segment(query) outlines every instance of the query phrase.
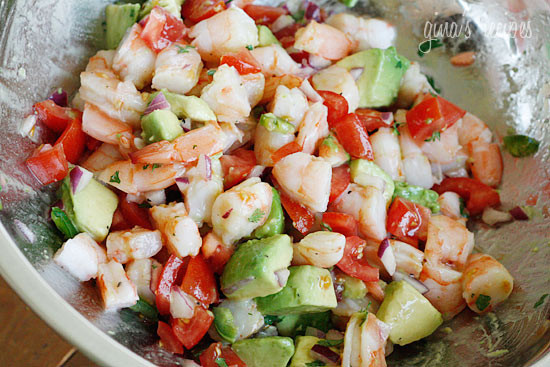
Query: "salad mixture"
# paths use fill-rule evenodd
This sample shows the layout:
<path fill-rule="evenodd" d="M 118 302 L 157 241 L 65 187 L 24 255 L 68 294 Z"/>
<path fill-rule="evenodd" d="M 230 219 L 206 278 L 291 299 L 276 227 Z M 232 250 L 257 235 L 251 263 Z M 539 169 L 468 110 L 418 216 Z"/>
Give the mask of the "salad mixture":
<path fill-rule="evenodd" d="M 403 346 L 428 336 L 467 307 L 475 313 L 485 314 L 507 299 L 513 288 L 513 278 L 500 262 L 487 254 L 474 253 L 474 235 L 466 228 L 467 217 L 480 215 L 488 225 L 528 216 L 520 206 L 509 212 L 497 210 L 503 165 L 499 147 L 485 123 L 438 94 L 417 64 L 400 55 L 392 45 L 397 33 L 386 21 L 341 13 L 331 15 L 311 2 L 290 2 L 282 7 L 259 6 L 244 0 L 150 0 L 143 4 L 119 4 L 106 7 L 106 49 L 98 52 L 80 75 L 81 86 L 68 108 L 67 94 L 60 89 L 47 100 L 36 104 L 25 126 L 44 125 L 59 136 L 54 144 L 42 144 L 25 163 L 42 185 L 60 181 L 59 200 L 51 209 L 51 219 L 67 239 L 53 260 L 81 281 L 95 280 L 106 310 L 133 309 L 147 322 L 156 322 L 162 348 L 193 359 L 204 367 L 253 366 L 383 366 L 394 344 Z M 507 137 L 508 151 L 528 155 L 537 143 L 524 136 Z"/>

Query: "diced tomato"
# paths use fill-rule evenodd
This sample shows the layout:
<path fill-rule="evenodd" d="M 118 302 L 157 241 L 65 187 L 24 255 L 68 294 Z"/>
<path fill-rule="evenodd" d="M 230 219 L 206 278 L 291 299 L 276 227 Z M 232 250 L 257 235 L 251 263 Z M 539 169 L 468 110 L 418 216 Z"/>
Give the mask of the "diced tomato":
<path fill-rule="evenodd" d="M 318 90 L 319 95 L 324 99 L 323 103 L 328 109 L 328 113 L 327 120 L 330 128 L 335 128 L 336 126 L 348 113 L 349 106 L 347 101 L 342 95 L 329 91 Z"/>
<path fill-rule="evenodd" d="M 337 136 L 338 140 L 347 152 L 354 158 L 364 158 L 370 160 L 374 160 L 374 154 L 367 131 L 357 116 L 358 115 L 352 113 L 347 115 L 340 120 L 333 129 Z"/>
<path fill-rule="evenodd" d="M 152 49 L 156 52 L 159 52 L 174 42 L 181 40 L 184 37 L 186 30 L 185 26 L 181 20 L 177 18 L 162 7 L 155 6 L 150 13 L 144 26 L 140 34 L 140 38 Z"/>
<path fill-rule="evenodd" d="M 322 217 L 322 221 L 331 228 L 333 232 L 340 233 L 347 237 L 356 236 L 358 232 L 357 221 L 350 215 L 342 213 L 334 212 L 325 212 Z"/>
<path fill-rule="evenodd" d="M 250 52 L 249 50 L 245 49 L 238 53 L 228 54 L 222 56 L 220 60 L 220 64 L 226 64 L 235 67 L 239 74 L 242 75 L 257 73 L 262 71 L 260 64 L 258 62 Z"/>
<path fill-rule="evenodd" d="M 302 65 L 303 63 L 308 61 L 309 59 L 309 53 L 304 51 L 297 51 L 299 52 L 295 52 L 289 53 L 289 55 L 294 61 Z M 292 43 L 294 43 L 294 39 L 295 38 L 291 37 L 292 39 L 287 41 Z M 286 42 L 289 37 L 285 37 L 282 39 Z"/>
<path fill-rule="evenodd" d="M 27 160 L 26 163 L 27 167 L 41 184 L 45 185 L 62 180 L 68 173 L 68 164 L 62 145 L 57 145 L 53 147 L 49 144 L 45 144 L 37 149 Z"/>
<path fill-rule="evenodd" d="M 192 319 L 171 319 L 172 330 L 179 341 L 183 344 L 186 349 L 190 349 L 197 345 L 207 332 L 211 325 L 214 319 L 214 315 L 212 313 L 201 306 L 195 306 L 194 313 Z"/>
<path fill-rule="evenodd" d="M 217 303 L 219 300 L 219 296 L 216 283 L 213 272 L 200 252 L 198 255 L 190 259 L 182 282 L 181 289 L 190 295 L 194 296 L 198 300 L 207 306 L 213 303 Z"/>
<path fill-rule="evenodd" d="M 166 315 L 170 314 L 170 295 L 173 284 L 178 284 L 178 278 L 181 278 L 181 271 L 184 266 L 184 261 L 175 255 L 171 255 L 162 270 L 162 272 L 155 290 L 156 298 L 156 305 L 158 310 L 161 315 Z"/>
<path fill-rule="evenodd" d="M 418 248 L 418 240 L 426 241 L 427 237 L 428 222 L 431 216 L 431 210 L 423 206 L 402 198 L 397 197 L 393 202 L 389 210 L 387 220 L 387 230 L 397 238 Z"/>
<path fill-rule="evenodd" d="M 101 146 L 102 142 L 96 139 L 95 139 L 88 135 L 86 135 L 86 146 L 89 151 L 94 151 Z"/>
<path fill-rule="evenodd" d="M 56 142 L 55 145 L 61 145 L 66 157 L 69 162 L 73 164 L 77 164 L 80 158 L 86 147 L 86 135 L 83 131 L 81 122 L 77 119 L 73 119 L 68 125 L 63 133 Z"/>
<path fill-rule="evenodd" d="M 222 274 L 224 266 L 229 260 L 233 253 L 233 246 L 227 245 L 224 244 L 219 237 L 212 232 L 207 234 L 207 235 L 203 237 L 203 244 L 201 248 L 201 252 L 205 258 L 212 267 L 213 271 L 217 274 Z"/>
<path fill-rule="evenodd" d="M 184 18 L 196 23 L 211 17 L 216 14 L 226 9 L 225 1 L 221 0 L 185 0 L 182 6 L 181 13 Z"/>
<path fill-rule="evenodd" d="M 331 189 L 329 199 L 329 203 L 330 203 L 337 199 L 346 189 L 349 185 L 351 180 L 350 167 L 346 164 L 341 166 L 332 168 Z"/>
<path fill-rule="evenodd" d="M 297 142 L 293 141 L 289 143 L 288 143 L 273 153 L 271 157 L 274 164 L 278 162 L 280 160 L 288 155 L 302 151 L 302 148 Z"/>
<path fill-rule="evenodd" d="M 456 193 L 466 200 L 466 207 L 471 215 L 476 215 L 481 213 L 486 207 L 500 205 L 500 198 L 499 194 L 495 189 L 474 179 L 462 177 L 458 177 L 456 178 L 446 178 L 439 185 L 435 185 L 432 189 L 441 194 L 447 191 L 451 191 Z"/>
<path fill-rule="evenodd" d="M 281 7 L 276 7 L 248 4 L 243 9 L 256 23 L 261 24 L 269 24 L 274 22 L 278 18 L 282 15 L 287 15 L 288 11 Z"/>
<path fill-rule="evenodd" d="M 385 127 L 391 127 L 391 121 L 389 125 L 382 117 L 384 113 L 379 111 L 368 109 L 357 109 L 355 112 L 363 126 L 364 126 L 369 133 L 380 128 Z"/>
<path fill-rule="evenodd" d="M 55 132 L 62 133 L 67 127 L 70 122 L 76 118 L 81 118 L 82 114 L 79 110 L 66 107 L 60 107 L 51 100 L 47 100 L 42 102 L 36 103 L 33 107 L 39 121 Z"/>
<path fill-rule="evenodd" d="M 434 132 L 441 132 L 450 127 L 465 115 L 466 111 L 463 110 L 450 102 L 439 96 L 429 96 L 420 103 L 407 112 L 406 117 L 408 127 L 412 137 L 418 141 L 424 141 L 432 137 Z"/>
<path fill-rule="evenodd" d="M 285 36 L 287 37 L 283 37 L 280 39 L 279 40 L 283 48 L 287 49 L 293 46 L 295 42 L 295 37 L 293 36 Z M 291 54 L 290 56 L 296 61 L 301 63 L 303 61 L 297 61 Z"/>
<path fill-rule="evenodd" d="M 160 338 L 161 347 L 168 351 L 172 353 L 179 354 L 183 354 L 184 351 L 182 343 L 176 337 L 171 327 L 166 323 L 162 321 L 158 321 L 157 334 Z"/>
<path fill-rule="evenodd" d="M 222 346 L 220 342 L 211 344 L 200 356 L 201 367 L 219 367 L 219 364 L 215 361 L 220 358 L 224 360 L 228 367 L 248 367 L 229 346 Z"/>
<path fill-rule="evenodd" d="M 356 236 L 351 236 L 346 238 L 346 243 L 343 258 L 335 265 L 341 270 L 350 276 L 357 278 L 366 282 L 373 282 L 379 280 L 379 269 L 372 267 L 369 265 L 365 256 L 363 256 L 363 251 L 366 245 L 366 241 Z"/>
<path fill-rule="evenodd" d="M 240 183 L 246 179 L 256 164 L 256 158 L 253 151 L 240 148 L 236 150 L 230 155 L 223 155 L 220 159 L 220 161 L 224 175 L 224 189 L 226 190 Z"/>
<path fill-rule="evenodd" d="M 148 229 L 152 230 L 153 227 L 149 218 L 149 212 L 147 208 L 142 208 L 136 203 L 127 201 L 126 194 L 121 194 L 119 202 L 119 207 L 126 222 L 128 222 L 132 227 L 137 226 Z"/>
<path fill-rule="evenodd" d="M 315 218 L 313 213 L 309 209 L 293 200 L 285 193 L 281 190 L 279 186 L 274 182 L 274 184 L 279 192 L 280 193 L 281 203 L 283 207 L 291 219 L 294 227 L 304 235 L 308 233 L 313 226 L 315 222 Z"/>
<path fill-rule="evenodd" d="M 117 231 L 130 229 L 134 226 L 132 226 L 125 220 L 119 205 L 119 207 L 114 211 L 112 222 L 110 229 L 112 231 Z"/>
<path fill-rule="evenodd" d="M 276 32 L 274 32 L 274 36 L 280 41 L 284 38 L 287 37 L 291 37 L 293 40 L 297 31 L 297 30 L 304 26 L 299 23 L 294 23 Z"/>

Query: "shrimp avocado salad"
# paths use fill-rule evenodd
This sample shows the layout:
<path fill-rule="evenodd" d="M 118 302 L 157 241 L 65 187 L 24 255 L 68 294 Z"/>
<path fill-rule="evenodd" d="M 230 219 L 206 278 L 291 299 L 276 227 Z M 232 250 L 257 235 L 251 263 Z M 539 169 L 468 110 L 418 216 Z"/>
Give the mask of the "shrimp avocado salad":
<path fill-rule="evenodd" d="M 436 93 L 418 63 L 408 60 L 393 46 L 397 30 L 387 21 L 344 13 L 329 14 L 310 1 L 281 7 L 257 5 L 250 1 L 147 0 L 144 4 L 114 4 L 106 7 L 106 48 L 93 55 L 80 75 L 80 87 L 68 105 L 67 93 L 59 89 L 49 99 L 35 104 L 30 119 L 57 134 L 57 140 L 38 146 L 25 165 L 44 186 L 58 181 L 58 200 L 51 209 L 51 219 L 65 240 L 53 260 L 80 281 L 95 283 L 106 311 L 117 312 L 126 307 L 156 327 L 161 348 L 190 359 L 188 366 L 227 367 L 386 366 L 385 357 L 394 349 L 423 339 L 467 307 L 478 314 L 488 313 L 510 296 L 514 279 L 501 263 L 487 254 L 473 253 L 475 240 L 465 221 L 479 215 L 490 225 L 511 219 L 510 214 L 501 210 L 498 188 L 503 170 L 500 148 L 485 122 Z M 508 150 L 519 156 L 537 151 L 532 138 L 507 138 Z"/>

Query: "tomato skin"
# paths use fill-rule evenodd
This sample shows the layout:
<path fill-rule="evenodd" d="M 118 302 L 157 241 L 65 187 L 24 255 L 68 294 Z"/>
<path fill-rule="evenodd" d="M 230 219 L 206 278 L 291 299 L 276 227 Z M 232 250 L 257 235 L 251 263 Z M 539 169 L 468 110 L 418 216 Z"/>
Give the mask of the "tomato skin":
<path fill-rule="evenodd" d="M 201 248 L 201 252 L 205 258 L 212 268 L 215 273 L 221 275 L 226 263 L 228 262 L 234 251 L 232 246 L 226 245 L 214 234 L 211 232 L 203 238 L 203 244 Z"/>
<path fill-rule="evenodd" d="M 192 319 L 171 319 L 172 329 L 176 337 L 183 345 L 186 349 L 190 349 L 197 345 L 207 332 L 211 325 L 214 319 L 213 313 L 200 306 L 195 306 L 194 313 Z"/>
<path fill-rule="evenodd" d="M 301 233 L 305 235 L 310 231 L 313 226 L 315 222 L 315 218 L 313 213 L 309 209 L 295 201 L 290 198 L 281 188 L 276 182 L 274 178 L 271 179 L 275 187 L 279 192 L 282 206 L 289 216 L 291 218 L 293 226 Z"/>
<path fill-rule="evenodd" d="M 66 107 L 60 107 L 51 100 L 47 100 L 42 102 L 36 103 L 33 107 L 39 121 L 46 125 L 51 130 L 58 133 L 62 133 L 66 129 L 70 122 L 76 118 L 80 118 L 81 120 L 82 113 L 78 110 Z"/>
<path fill-rule="evenodd" d="M 207 306 L 213 303 L 219 302 L 219 296 L 216 283 L 213 272 L 201 253 L 190 259 L 181 285 L 181 289 L 188 294 L 191 295 Z"/>
<path fill-rule="evenodd" d="M 210 345 L 200 356 L 200 361 L 201 367 L 220 367 L 215 361 L 219 358 L 223 358 L 229 367 L 247 367 L 246 365 L 238 356 L 229 346 L 222 346 L 222 344 L 218 342 Z"/>
<path fill-rule="evenodd" d="M 242 75 L 257 73 L 259 73 L 262 71 L 260 66 L 257 60 L 253 56 L 250 51 L 246 49 L 238 53 L 223 55 L 220 60 L 220 64 L 226 64 L 235 67 L 239 74 Z"/>
<path fill-rule="evenodd" d="M 383 112 L 378 111 L 364 108 L 366 109 L 357 109 L 355 112 L 359 119 L 362 124 L 369 133 L 380 128 L 384 127 L 388 127 L 392 126 L 386 123 L 382 117 Z"/>
<path fill-rule="evenodd" d="M 418 248 L 418 240 L 426 241 L 427 237 L 428 222 L 431 216 L 431 210 L 423 206 L 402 198 L 397 197 L 390 206 L 387 219 L 387 228 L 389 232 L 400 240 Z"/>
<path fill-rule="evenodd" d="M 182 343 L 177 339 L 171 327 L 166 323 L 162 321 L 158 321 L 157 334 L 160 338 L 161 346 L 166 350 L 172 353 L 179 354 L 183 354 L 184 351 Z"/>
<path fill-rule="evenodd" d="M 163 268 L 157 285 L 155 290 L 156 300 L 156 305 L 158 310 L 161 315 L 170 315 L 170 294 L 172 286 L 177 283 L 180 271 L 184 265 L 184 261 L 175 255 L 171 255 Z"/>
<path fill-rule="evenodd" d="M 318 93 L 324 100 L 323 104 L 328 108 L 328 114 L 327 119 L 330 129 L 335 128 L 336 126 L 348 113 L 349 106 L 347 101 L 342 95 L 329 91 L 317 90 Z"/>
<path fill-rule="evenodd" d="M 369 136 L 365 128 L 361 123 L 357 115 L 352 113 L 345 116 L 339 121 L 333 129 L 337 136 L 338 140 L 345 150 L 347 152 L 354 158 L 358 158 L 370 160 L 374 160 L 374 153 L 370 141 Z"/>
<path fill-rule="evenodd" d="M 185 0 L 182 6 L 181 13 L 184 18 L 196 23 L 211 17 L 216 14 L 226 9 L 225 1 L 221 0 Z"/>
<path fill-rule="evenodd" d="M 88 135 L 86 135 L 86 147 L 88 150 L 93 152 L 94 151 L 102 145 L 102 142 Z"/>
<path fill-rule="evenodd" d="M 322 218 L 323 223 L 327 224 L 332 230 L 334 232 L 340 233 L 347 237 L 353 236 L 357 236 L 358 230 L 357 221 L 351 216 L 347 214 L 334 212 L 324 212 Z"/>
<path fill-rule="evenodd" d="M 282 159 L 288 155 L 303 151 L 302 150 L 302 147 L 295 141 L 291 141 L 293 142 L 288 143 L 273 153 L 271 157 L 274 164 L 275 164 Z"/>
<path fill-rule="evenodd" d="M 412 137 L 416 140 L 420 142 L 427 140 L 432 136 L 435 131 L 440 132 L 450 127 L 467 113 L 455 105 L 439 96 L 429 96 L 420 103 L 407 112 L 406 117 L 408 127 Z"/>
<path fill-rule="evenodd" d="M 141 32 L 139 36 L 151 49 L 158 53 L 173 43 L 180 40 L 184 37 L 186 30 L 185 26 L 183 22 L 167 11 L 159 6 L 155 6 L 149 14 Z"/>
<path fill-rule="evenodd" d="M 127 194 L 122 194 L 119 199 L 119 207 L 123 216 L 125 221 L 132 227 L 137 226 L 151 230 L 154 229 L 149 218 L 149 211 L 145 208 L 141 208 L 137 203 L 126 201 Z"/>
<path fill-rule="evenodd" d="M 47 185 L 51 183 L 59 181 L 68 175 L 68 163 L 62 145 L 56 145 L 52 148 L 48 143 L 36 149 L 34 153 L 27 159 L 26 164 L 28 168 L 42 185 Z"/>
<path fill-rule="evenodd" d="M 331 203 L 337 199 L 346 189 L 349 185 L 351 181 L 351 177 L 350 170 L 348 164 L 337 167 L 333 167 L 332 170 L 331 185 L 331 189 L 329 199 L 329 203 Z"/>
<path fill-rule="evenodd" d="M 54 145 L 61 145 L 66 157 L 69 162 L 73 164 L 77 164 L 84 151 L 86 147 L 86 135 L 83 131 L 81 122 L 77 119 L 73 119 L 68 125 L 64 132 L 58 139 Z"/>
<path fill-rule="evenodd" d="M 491 187 L 471 178 L 458 177 L 456 178 L 446 178 L 439 185 L 435 185 L 432 189 L 440 194 L 441 194 L 447 191 L 451 191 L 456 193 L 466 200 L 466 207 L 471 215 L 481 214 L 486 207 L 500 205 L 500 197 L 497 191 Z"/>
<path fill-rule="evenodd" d="M 286 9 L 279 7 L 264 6 L 260 5 L 248 4 L 243 9 L 256 23 L 261 24 L 269 24 L 274 22 L 278 18 L 282 15 L 286 15 L 289 13 Z"/>
<path fill-rule="evenodd" d="M 294 23 L 276 32 L 274 32 L 274 36 L 280 41 L 284 38 L 286 37 L 290 37 L 294 40 L 295 35 L 298 29 L 302 28 L 304 26 L 299 23 Z"/>
<path fill-rule="evenodd" d="M 256 158 L 253 151 L 241 148 L 236 150 L 230 155 L 222 155 L 220 161 L 224 175 L 224 191 L 240 183 L 246 179 L 256 165 Z"/>
<path fill-rule="evenodd" d="M 335 265 L 342 271 L 350 276 L 357 278 L 366 282 L 374 282 L 379 280 L 379 269 L 372 267 L 368 264 L 367 260 L 363 253 L 366 243 L 364 240 L 356 236 L 351 236 L 346 238 L 346 243 L 343 258 Z"/>
<path fill-rule="evenodd" d="M 309 53 L 304 51 L 299 51 L 297 52 L 288 53 L 294 61 L 301 65 L 308 61 L 309 57 Z M 294 42 L 294 37 L 284 37 L 281 42 L 284 41 L 283 47 L 287 45 L 285 44 L 288 42 L 293 44 Z"/>

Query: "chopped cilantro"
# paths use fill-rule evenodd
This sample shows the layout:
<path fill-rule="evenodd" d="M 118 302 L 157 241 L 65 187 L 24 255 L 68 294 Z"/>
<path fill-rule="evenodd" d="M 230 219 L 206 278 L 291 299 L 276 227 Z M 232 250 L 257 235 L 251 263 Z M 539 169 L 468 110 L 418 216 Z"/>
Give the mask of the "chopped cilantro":
<path fill-rule="evenodd" d="M 152 169 L 153 172 L 155 168 L 158 168 L 162 166 L 159 164 L 155 164 L 157 163 L 153 164 Z"/>
<path fill-rule="evenodd" d="M 313 361 L 315 362 L 309 362 L 304 365 L 307 367 L 316 367 L 325 366 L 327 365 L 323 362 L 318 360 Z"/>
<path fill-rule="evenodd" d="M 253 212 L 253 213 L 248 219 L 249 222 L 256 223 L 260 221 L 264 215 L 264 212 L 258 208 Z"/>
<path fill-rule="evenodd" d="M 283 319 L 283 317 L 277 316 L 266 315 L 265 317 L 264 315 L 264 323 L 267 325 L 273 325 L 273 324 L 281 322 Z"/>
<path fill-rule="evenodd" d="M 149 164 L 143 166 L 143 170 L 146 170 L 149 166 Z"/>
<path fill-rule="evenodd" d="M 401 126 L 405 124 L 405 123 L 394 122 L 392 126 L 393 132 L 394 135 L 399 136 L 400 134 L 399 129 L 398 131 L 399 126 Z"/>
<path fill-rule="evenodd" d="M 184 53 L 188 53 L 189 51 L 189 49 L 194 49 L 195 47 L 191 45 L 186 45 L 185 47 L 179 46 L 181 45 L 176 45 L 176 46 L 178 49 L 178 54 Z"/>
<path fill-rule="evenodd" d="M 460 212 L 461 216 L 465 218 L 469 218 L 469 214 L 466 208 L 466 204 L 464 199 L 463 198 L 459 198 L 460 206 Z"/>
<path fill-rule="evenodd" d="M 194 144 L 192 148 L 193 150 L 197 148 L 197 147 L 196 143 L 195 146 Z"/>
<path fill-rule="evenodd" d="M 228 367 L 228 366 L 224 358 L 217 358 L 216 357 L 215 362 L 219 367 Z"/>
<path fill-rule="evenodd" d="M 441 89 L 435 86 L 435 83 L 434 78 L 428 75 L 426 75 L 427 80 L 430 85 L 434 91 L 438 94 L 442 93 L 441 92 Z"/>
<path fill-rule="evenodd" d="M 138 207 L 143 208 L 150 208 L 152 207 L 151 204 L 147 203 L 149 202 L 144 202 L 139 204 L 138 203 Z"/>
<path fill-rule="evenodd" d="M 216 70 L 217 69 L 210 69 L 209 71 L 208 69 L 207 75 L 212 76 L 215 74 Z"/>
<path fill-rule="evenodd" d="M 251 45 L 247 45 L 246 48 L 251 51 L 255 48 Z"/>
<path fill-rule="evenodd" d="M 520 158 L 530 156 L 537 152 L 539 148 L 540 142 L 534 139 L 524 135 L 511 135 L 503 138 L 505 148 L 512 156 Z"/>
<path fill-rule="evenodd" d="M 321 227 L 327 229 L 328 231 L 333 232 L 333 230 L 331 226 L 324 222 L 321 222 Z"/>
<path fill-rule="evenodd" d="M 326 347 L 334 347 L 339 346 L 344 343 L 344 339 L 341 339 L 337 340 L 321 340 L 316 344 Z"/>
<path fill-rule="evenodd" d="M 440 140 L 440 132 L 438 131 L 434 131 L 431 137 L 425 140 L 425 142 L 435 142 L 436 140 Z"/>
<path fill-rule="evenodd" d="M 428 40 L 427 40 L 419 44 L 418 51 L 418 56 L 422 57 L 433 49 L 438 48 L 443 46 L 443 42 L 440 40 L 436 38 Z"/>
<path fill-rule="evenodd" d="M 119 171 L 116 171 L 110 178 L 110 182 L 113 183 L 121 183 L 119 176 Z"/>
<path fill-rule="evenodd" d="M 400 59 L 396 65 L 396 69 L 397 68 L 401 69 L 403 66 L 402 62 Z"/>
<path fill-rule="evenodd" d="M 265 111 L 265 107 L 262 105 L 258 105 L 252 109 L 252 116 L 253 114 L 254 118 L 259 119 L 261 116 Z"/>
<path fill-rule="evenodd" d="M 297 13 L 291 14 L 291 17 L 297 22 L 299 22 L 303 20 L 305 15 L 305 10 L 301 9 L 296 12 Z"/>
<path fill-rule="evenodd" d="M 543 294 L 540 298 L 534 305 L 534 307 L 535 309 L 541 306 L 545 301 L 545 299 L 550 295 L 548 294 Z"/>
<path fill-rule="evenodd" d="M 480 294 L 477 299 L 476 302 L 476 306 L 480 311 L 484 311 L 489 305 L 491 300 L 491 297 L 486 295 Z"/>

